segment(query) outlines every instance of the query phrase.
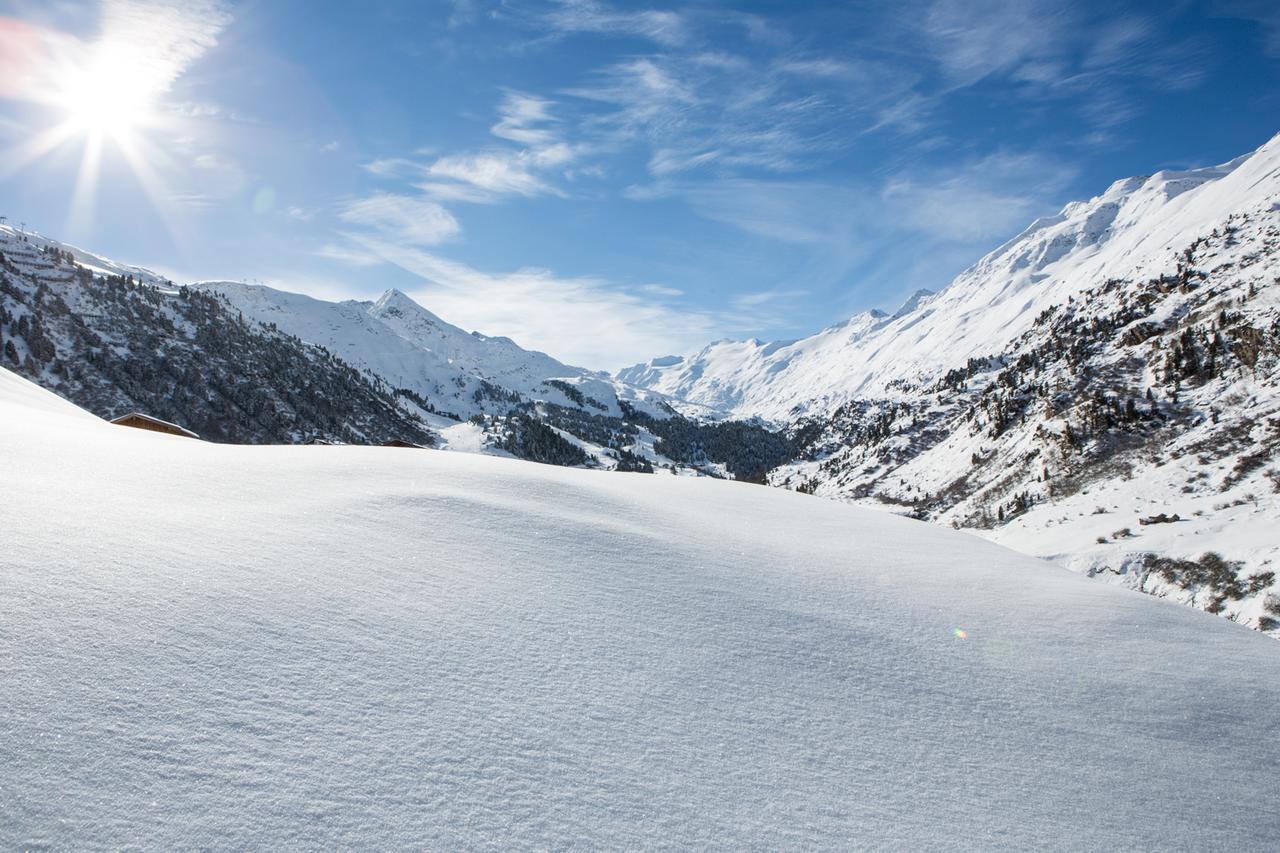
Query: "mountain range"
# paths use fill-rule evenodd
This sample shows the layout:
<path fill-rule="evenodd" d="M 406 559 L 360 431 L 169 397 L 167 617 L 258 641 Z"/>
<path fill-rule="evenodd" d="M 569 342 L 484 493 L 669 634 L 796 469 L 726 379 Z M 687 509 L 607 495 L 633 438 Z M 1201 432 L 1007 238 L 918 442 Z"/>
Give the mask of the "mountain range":
<path fill-rule="evenodd" d="M 1278 136 L 1256 151 L 1219 166 L 1129 178 L 1035 223 L 935 292 L 919 290 L 894 312 L 869 311 L 796 341 L 719 341 L 690 356 L 664 356 L 610 375 L 564 364 L 505 338 L 463 331 L 392 289 L 375 301 L 331 302 L 237 281 L 174 284 L 159 275 L 0 224 L 0 363 L 103 416 L 139 409 L 183 424 L 214 440 L 262 443 L 405 441 L 565 464 L 635 471 L 661 470 L 754 480 L 959 527 L 1084 572 L 1280 634 L 1280 602 L 1274 573 L 1280 557 L 1280 469 L 1280 140 Z"/>
<path fill-rule="evenodd" d="M 1216 167 L 1159 173 L 1117 181 L 1100 195 L 1035 222 L 936 293 L 918 292 L 897 313 L 868 312 L 796 342 L 716 342 L 691 357 L 665 357 L 619 372 L 624 381 L 719 409 L 728 416 L 765 418 L 795 436 L 799 456 L 768 475 L 772 484 L 887 508 L 962 528 L 1088 573 L 1274 630 L 1280 613 L 1273 574 L 1280 562 L 1280 500 L 1280 142 L 1278 136 L 1256 151 Z"/>

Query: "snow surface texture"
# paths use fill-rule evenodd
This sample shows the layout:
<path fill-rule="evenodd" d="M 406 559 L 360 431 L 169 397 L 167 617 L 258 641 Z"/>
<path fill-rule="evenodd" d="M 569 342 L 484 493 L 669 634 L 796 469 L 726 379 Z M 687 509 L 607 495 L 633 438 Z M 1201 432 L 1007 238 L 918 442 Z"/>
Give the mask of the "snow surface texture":
<path fill-rule="evenodd" d="M 217 445 L 108 425 L 0 370 L 0 464 L 7 492 L 0 565 L 0 846 L 75 848 L 812 848 L 1274 849 L 1280 841 L 1275 796 L 1280 747 L 1272 729 L 1280 699 L 1280 661 L 1271 640 L 1235 625 L 1087 579 L 957 532 L 793 493 L 722 481 L 564 469 L 478 455 L 367 447 L 257 447 Z"/>

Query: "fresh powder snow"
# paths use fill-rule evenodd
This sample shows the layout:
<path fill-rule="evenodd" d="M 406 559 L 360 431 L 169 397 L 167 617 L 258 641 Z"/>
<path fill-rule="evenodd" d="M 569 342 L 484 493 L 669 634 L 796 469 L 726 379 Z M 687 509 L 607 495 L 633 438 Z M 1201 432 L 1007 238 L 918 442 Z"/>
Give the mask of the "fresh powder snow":
<path fill-rule="evenodd" d="M 8 848 L 840 848 L 1271 849 L 1280 837 L 1275 797 L 1280 751 L 1273 729 L 1280 700 L 1280 663 L 1273 640 L 1229 622 L 1091 580 L 956 531 L 800 494 L 705 478 L 608 474 L 478 455 L 369 447 L 219 445 L 109 425 L 6 371 L 0 371 L 0 464 L 7 497 L 0 536 L 0 846 Z"/>

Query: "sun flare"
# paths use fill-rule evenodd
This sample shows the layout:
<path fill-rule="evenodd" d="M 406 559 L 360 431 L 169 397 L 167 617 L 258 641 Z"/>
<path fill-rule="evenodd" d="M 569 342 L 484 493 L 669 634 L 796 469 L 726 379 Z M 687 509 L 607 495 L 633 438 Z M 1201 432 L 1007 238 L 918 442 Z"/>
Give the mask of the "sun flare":
<path fill-rule="evenodd" d="M 58 104 L 65 112 L 67 122 L 77 131 L 123 141 L 152 119 L 152 101 L 156 88 L 145 72 L 144 66 L 123 50 L 103 46 L 89 62 L 68 72 L 57 97 Z"/>
<path fill-rule="evenodd" d="M 55 57 L 46 57 L 43 63 L 28 60 L 23 77 L 28 99 L 48 109 L 54 121 L 6 154 L 3 160 L 10 173 L 70 145 L 80 148 L 80 161 L 70 202 L 68 228 L 88 227 L 94 214 L 97 188 L 102 170 L 123 164 L 137 180 L 138 186 L 158 210 L 168 208 L 167 192 L 160 177 L 166 154 L 148 138 L 174 129 L 174 120 L 162 107 L 163 96 L 172 80 L 172 70 L 134 40 L 103 39 L 78 51 L 66 51 Z"/>

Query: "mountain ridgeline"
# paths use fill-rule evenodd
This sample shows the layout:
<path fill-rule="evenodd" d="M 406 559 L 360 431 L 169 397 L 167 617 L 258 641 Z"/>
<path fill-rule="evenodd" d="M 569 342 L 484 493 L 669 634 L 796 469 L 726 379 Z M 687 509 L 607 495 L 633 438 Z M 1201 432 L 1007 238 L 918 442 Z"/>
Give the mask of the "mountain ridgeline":
<path fill-rule="evenodd" d="M 401 406 L 388 385 L 360 372 L 322 348 L 311 346 L 278 330 L 249 322 L 214 294 L 183 287 L 170 290 L 123 275 L 95 275 L 55 248 L 38 249 L 10 240 L 0 261 L 0 351 L 6 366 L 98 414 L 111 418 L 136 410 L 185 425 L 210 440 L 249 443 L 287 443 L 317 440 L 376 444 L 394 439 L 431 444 L 432 433 Z"/>
<path fill-rule="evenodd" d="M 440 433 L 467 421 L 482 430 L 484 447 L 540 462 L 652 473 L 656 465 L 762 480 L 767 471 L 795 455 L 787 437 L 755 424 L 706 422 L 681 416 L 665 398 L 519 348 L 509 340 L 464 332 L 440 320 L 396 290 L 374 303 L 331 303 L 261 287 L 222 282 L 178 286 L 141 268 L 121 266 L 45 238 L 0 226 L 0 364 L 109 419 L 135 410 L 186 426 L 211 441 L 246 443 L 380 443 L 399 441 L 428 446 L 440 443 Z"/>
<path fill-rule="evenodd" d="M 894 315 L 871 311 L 805 339 L 782 343 L 720 342 L 689 358 L 667 357 L 622 371 L 619 378 L 743 417 L 761 417 L 786 430 L 799 456 L 769 473 L 773 485 L 893 509 L 904 514 L 963 528 L 1080 570 L 1273 632 L 1280 628 L 1280 540 L 1273 523 L 1280 514 L 1280 149 L 1279 136 L 1257 151 L 1221 166 L 1117 181 L 1100 196 L 1038 221 L 936 293 L 917 293 Z"/>
<path fill-rule="evenodd" d="M 1095 576 L 1207 610 L 1260 629 L 1280 633 L 1280 539 L 1274 531 L 1280 503 L 1280 138 L 1221 166 L 1129 178 L 1035 223 L 936 292 L 918 291 L 896 312 L 869 311 L 795 342 L 717 341 L 691 357 L 662 357 L 609 376 L 448 324 L 396 289 L 375 301 L 331 302 L 232 281 L 182 285 L 53 241 L 0 225 L 0 362 L 101 416 L 136 410 L 183 424 L 214 441 L 379 443 L 392 440 L 628 472 L 676 471 L 734 478 L 880 507 L 984 536 Z"/>

